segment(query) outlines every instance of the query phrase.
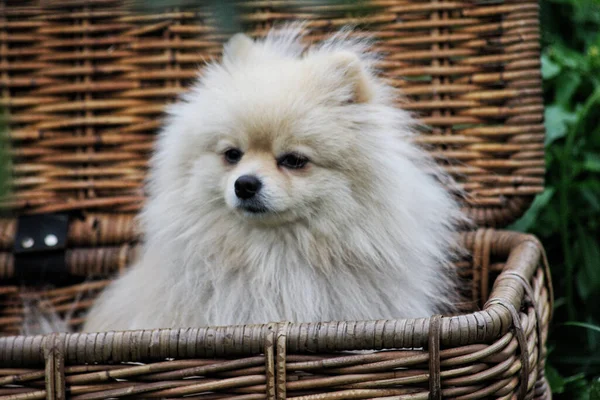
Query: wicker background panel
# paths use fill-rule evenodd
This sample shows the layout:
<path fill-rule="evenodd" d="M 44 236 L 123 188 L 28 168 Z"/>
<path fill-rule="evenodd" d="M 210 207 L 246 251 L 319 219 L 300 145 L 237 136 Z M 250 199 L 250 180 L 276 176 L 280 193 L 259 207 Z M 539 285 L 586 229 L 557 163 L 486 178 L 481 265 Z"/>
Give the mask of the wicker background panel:
<path fill-rule="evenodd" d="M 144 201 L 143 182 L 154 136 L 160 126 L 163 107 L 185 89 L 205 61 L 220 55 L 221 44 L 230 35 L 216 28 L 214 12 L 208 7 L 186 7 L 146 12 L 135 2 L 112 0 L 4 0 L 0 2 L 0 103 L 9 121 L 14 180 L 12 197 L 1 205 L 20 214 L 71 211 L 111 213 L 135 213 Z M 429 127 L 418 140 L 454 175 L 467 194 L 465 207 L 481 226 L 504 226 L 519 216 L 543 187 L 543 114 L 539 57 L 538 5 L 536 0 L 421 1 L 397 0 L 374 0 L 355 3 L 334 2 L 328 6 L 312 0 L 296 1 L 245 1 L 238 4 L 244 30 L 258 37 L 275 23 L 306 18 L 313 33 L 306 40 L 317 40 L 349 22 L 358 26 L 360 36 L 367 33 L 380 41 L 377 48 L 386 54 L 379 67 L 384 77 L 407 96 L 401 105 L 414 112 Z"/>

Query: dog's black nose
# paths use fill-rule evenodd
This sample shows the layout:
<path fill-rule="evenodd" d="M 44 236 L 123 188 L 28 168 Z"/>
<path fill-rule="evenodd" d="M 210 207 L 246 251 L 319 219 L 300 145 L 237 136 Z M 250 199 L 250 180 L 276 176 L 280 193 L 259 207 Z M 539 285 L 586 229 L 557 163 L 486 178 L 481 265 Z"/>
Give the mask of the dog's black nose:
<path fill-rule="evenodd" d="M 236 195 L 239 198 L 245 200 L 252 198 L 260 189 L 262 185 L 261 181 L 255 176 L 251 175 L 243 175 L 238 178 L 235 182 L 234 187 Z"/>

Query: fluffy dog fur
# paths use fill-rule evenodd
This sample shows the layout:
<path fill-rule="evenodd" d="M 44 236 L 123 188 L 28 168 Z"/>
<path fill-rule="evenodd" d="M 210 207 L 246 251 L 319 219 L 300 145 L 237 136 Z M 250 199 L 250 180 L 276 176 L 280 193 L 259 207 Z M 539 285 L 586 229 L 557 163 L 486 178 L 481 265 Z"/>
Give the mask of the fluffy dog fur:
<path fill-rule="evenodd" d="M 463 218 L 457 204 L 432 173 L 434 164 L 427 154 L 410 143 L 414 123 L 409 114 L 395 107 L 394 92 L 375 77 L 365 42 L 350 40 L 345 30 L 320 45 L 307 49 L 302 45 L 300 25 L 270 33 L 265 40 L 255 41 L 239 33 L 225 45 L 223 61 L 209 65 L 191 91 L 169 110 L 168 120 L 158 139 L 149 177 L 149 199 L 140 217 L 146 242 L 141 259 L 103 293 L 88 315 L 84 331 L 96 331 L 257 323 L 286 320 L 297 322 L 425 317 L 452 309 L 455 280 L 448 265 L 456 250 L 453 232 Z M 235 181 L 242 175 L 255 175 L 263 184 L 256 201 L 263 212 L 256 213 L 234 194 Z M 288 168 L 276 160 L 290 153 L 300 154 L 310 161 L 300 169 Z M 235 147 L 243 155 L 238 162 L 228 162 L 223 153 Z"/>

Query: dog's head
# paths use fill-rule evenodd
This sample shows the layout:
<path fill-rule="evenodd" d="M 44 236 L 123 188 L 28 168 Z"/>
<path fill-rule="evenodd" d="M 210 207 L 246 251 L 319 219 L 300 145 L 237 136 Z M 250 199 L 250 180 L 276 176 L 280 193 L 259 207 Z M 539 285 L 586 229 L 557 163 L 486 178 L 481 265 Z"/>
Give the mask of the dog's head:
<path fill-rule="evenodd" d="M 242 34 L 235 35 L 225 46 L 222 62 L 207 67 L 198 83 L 180 102 L 171 108 L 169 123 L 161 136 L 155 163 L 158 168 L 156 190 L 169 186 L 180 192 L 176 201 L 201 206 L 208 204 L 226 208 L 232 213 L 246 220 L 264 223 L 278 223 L 317 217 L 325 209 L 328 216 L 345 213 L 355 201 L 356 193 L 370 185 L 369 158 L 378 156 L 364 128 L 373 121 L 369 109 L 378 102 L 387 101 L 386 93 L 374 77 L 360 44 L 337 48 L 335 40 L 303 53 L 298 30 L 292 30 L 257 42 Z M 161 162 L 170 163 L 173 171 L 168 171 Z"/>

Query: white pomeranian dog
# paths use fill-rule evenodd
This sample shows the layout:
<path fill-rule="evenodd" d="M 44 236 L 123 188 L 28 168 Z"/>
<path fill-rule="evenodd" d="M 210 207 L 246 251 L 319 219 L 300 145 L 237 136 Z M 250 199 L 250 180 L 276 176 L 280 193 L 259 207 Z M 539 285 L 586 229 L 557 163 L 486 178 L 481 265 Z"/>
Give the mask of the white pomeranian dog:
<path fill-rule="evenodd" d="M 395 91 L 377 78 L 372 68 L 375 59 L 364 41 L 351 39 L 346 29 L 310 49 L 303 46 L 301 24 L 270 32 L 265 39 L 255 41 L 242 34 L 234 35 L 225 46 L 222 62 L 207 65 L 196 85 L 169 109 L 169 117 L 157 141 L 149 178 L 149 198 L 140 218 L 146 241 L 139 261 L 107 288 L 89 312 L 84 331 L 97 331 L 225 325 L 282 321 L 303 322 L 428 317 L 435 313 L 451 311 L 456 294 L 456 281 L 450 263 L 457 250 L 454 231 L 464 219 L 458 204 L 434 175 L 442 174 L 428 155 L 411 142 L 415 123 L 408 113 L 396 107 Z"/>

